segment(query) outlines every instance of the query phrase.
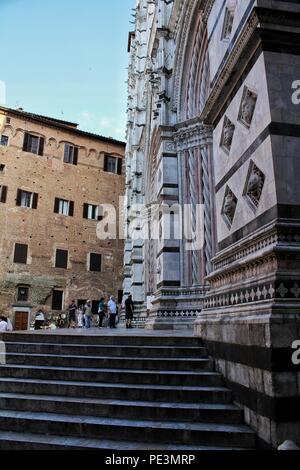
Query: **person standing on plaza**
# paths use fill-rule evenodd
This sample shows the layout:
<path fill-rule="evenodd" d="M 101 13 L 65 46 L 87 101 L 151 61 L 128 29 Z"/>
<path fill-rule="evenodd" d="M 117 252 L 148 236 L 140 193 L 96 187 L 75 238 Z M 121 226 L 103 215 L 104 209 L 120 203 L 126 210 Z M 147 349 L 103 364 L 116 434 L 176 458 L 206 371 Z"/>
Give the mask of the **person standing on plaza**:
<path fill-rule="evenodd" d="M 109 322 L 109 327 L 112 328 L 116 328 L 116 323 L 117 309 L 117 305 L 115 301 L 113 296 L 111 296 L 109 301 L 108 304 Z"/>
<path fill-rule="evenodd" d="M 84 307 L 84 311 L 85 327 L 86 328 L 88 329 L 91 328 L 92 310 L 92 305 L 90 300 L 88 300 L 85 305 Z"/>
<path fill-rule="evenodd" d="M 126 328 L 132 328 L 132 322 L 133 318 L 134 306 L 132 298 L 132 295 L 130 294 L 125 302 L 125 312 L 126 324 Z"/>
<path fill-rule="evenodd" d="M 76 324 L 76 311 L 77 307 L 75 303 L 75 300 L 72 300 L 71 304 L 69 306 L 69 323 L 68 328 L 74 327 Z"/>
<path fill-rule="evenodd" d="M 102 328 L 103 324 L 103 320 L 105 316 L 105 305 L 104 301 L 105 301 L 104 297 L 100 300 L 98 308 L 99 322 L 99 328 Z"/>

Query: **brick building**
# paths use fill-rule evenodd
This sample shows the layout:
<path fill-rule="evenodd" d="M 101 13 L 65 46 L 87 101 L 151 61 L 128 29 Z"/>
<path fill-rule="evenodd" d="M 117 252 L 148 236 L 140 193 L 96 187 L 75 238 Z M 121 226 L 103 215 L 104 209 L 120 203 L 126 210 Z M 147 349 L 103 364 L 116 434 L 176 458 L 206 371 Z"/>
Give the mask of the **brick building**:
<path fill-rule="evenodd" d="M 53 314 L 64 311 L 72 299 L 81 302 L 91 298 L 95 304 L 103 294 L 121 295 L 123 241 L 119 240 L 100 241 L 96 234 L 96 226 L 102 218 L 100 204 L 113 204 L 118 210 L 119 198 L 124 192 L 124 179 L 122 175 L 124 144 L 118 141 L 79 130 L 76 124 L 15 110 L 0 107 L 0 224 L 0 310 L 10 315 L 17 330 L 29 327 L 32 316 L 40 307 Z"/>

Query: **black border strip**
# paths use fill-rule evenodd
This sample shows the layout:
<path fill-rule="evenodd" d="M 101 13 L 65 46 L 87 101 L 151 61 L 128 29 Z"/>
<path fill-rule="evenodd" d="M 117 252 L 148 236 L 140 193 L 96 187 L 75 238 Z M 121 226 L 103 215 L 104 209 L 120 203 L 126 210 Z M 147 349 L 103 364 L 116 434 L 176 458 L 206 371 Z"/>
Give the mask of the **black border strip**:
<path fill-rule="evenodd" d="M 162 248 L 159 252 L 158 251 L 157 258 L 161 256 L 164 253 L 180 253 L 180 247 L 166 247 Z"/>
<path fill-rule="evenodd" d="M 239 384 L 225 379 L 226 384 L 233 394 L 234 400 L 242 405 L 247 407 L 254 411 L 260 415 L 269 418 L 277 423 L 292 422 L 298 422 L 300 419 L 300 396 L 284 397 L 272 397 Z"/>
<path fill-rule="evenodd" d="M 245 365 L 249 367 L 261 369 L 271 372 L 286 372 L 284 371 L 300 372 L 300 367 L 293 364 L 291 359 L 294 352 L 293 348 L 270 348 L 251 345 L 252 346 L 231 343 L 217 342 L 203 339 L 204 346 L 208 349 L 209 353 L 215 358 Z"/>
<path fill-rule="evenodd" d="M 157 289 L 161 288 L 162 287 L 180 287 L 181 285 L 181 281 L 163 281 L 158 284 L 157 285 Z"/>
<path fill-rule="evenodd" d="M 251 234 L 269 223 L 274 220 L 283 219 L 300 219 L 300 205 L 276 205 L 271 208 L 240 229 L 235 232 L 231 235 L 218 243 L 218 251 L 222 251 L 222 250 L 239 241 L 243 238 Z"/>

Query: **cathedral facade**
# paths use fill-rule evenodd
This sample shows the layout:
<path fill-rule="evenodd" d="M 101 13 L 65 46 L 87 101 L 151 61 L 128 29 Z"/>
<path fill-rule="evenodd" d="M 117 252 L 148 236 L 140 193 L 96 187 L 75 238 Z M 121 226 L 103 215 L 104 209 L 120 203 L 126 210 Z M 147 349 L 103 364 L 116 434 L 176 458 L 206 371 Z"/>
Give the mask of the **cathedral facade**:
<path fill-rule="evenodd" d="M 193 0 L 155 1 L 139 0 L 133 13 L 135 28 L 129 37 L 129 82 L 125 217 L 126 225 L 124 294 L 133 293 L 136 320 L 147 328 L 164 329 L 191 328 L 202 338 L 235 395 L 235 400 L 244 408 L 246 419 L 264 442 L 275 446 L 286 439 L 300 439 L 300 368 L 293 360 L 293 347 L 300 338 L 300 192 L 298 183 L 300 122 L 297 88 L 300 84 L 300 4 L 294 1 L 248 0 Z"/>

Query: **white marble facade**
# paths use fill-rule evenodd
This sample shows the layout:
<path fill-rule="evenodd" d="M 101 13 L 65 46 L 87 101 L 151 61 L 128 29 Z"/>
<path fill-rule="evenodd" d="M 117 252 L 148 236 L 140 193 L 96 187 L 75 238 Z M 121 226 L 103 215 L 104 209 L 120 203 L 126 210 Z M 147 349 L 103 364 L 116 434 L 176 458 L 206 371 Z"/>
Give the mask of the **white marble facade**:
<path fill-rule="evenodd" d="M 263 0 L 138 0 L 134 11 L 135 25 L 129 39 L 128 125 L 126 167 L 126 226 L 130 227 L 137 217 L 132 205 L 139 203 L 143 220 L 148 221 L 151 213 L 155 213 L 150 240 L 142 236 L 127 239 L 125 251 L 125 296 L 132 292 L 135 305 L 135 321 L 147 328 L 195 328 L 195 333 L 201 336 L 234 391 L 236 400 L 244 407 L 246 420 L 258 433 L 259 438 L 275 447 L 286 439 L 298 440 L 300 427 L 298 374 L 289 363 L 292 340 L 297 340 L 300 330 L 299 309 L 300 305 L 300 236 L 299 137 L 300 133 L 299 108 L 292 101 L 292 84 L 300 75 L 300 6 L 298 2 Z M 165 237 L 166 223 L 162 214 L 186 204 L 190 207 L 189 218 L 178 219 L 175 209 L 170 217 L 172 232 L 182 232 L 187 221 L 203 242 L 191 248 L 189 236 Z M 199 204 L 202 208 L 201 215 L 196 211 Z M 290 383 L 286 388 L 283 377 Z"/>

